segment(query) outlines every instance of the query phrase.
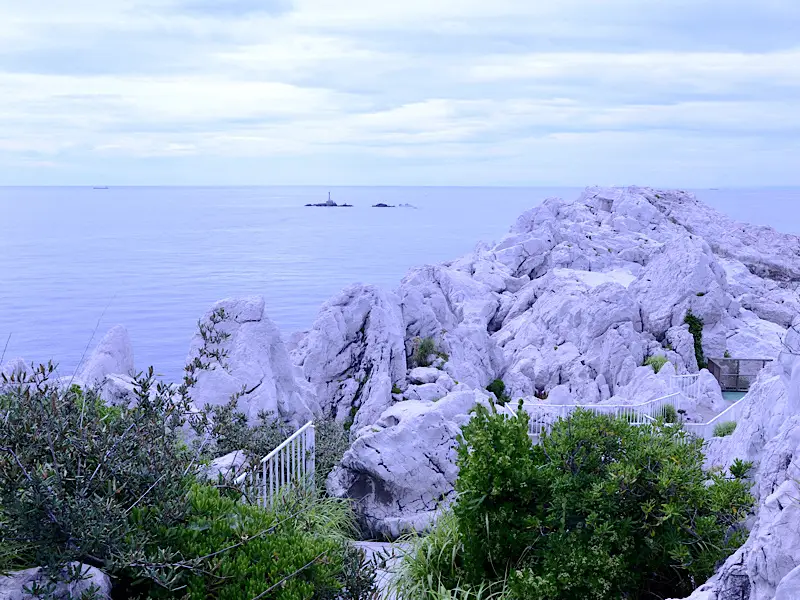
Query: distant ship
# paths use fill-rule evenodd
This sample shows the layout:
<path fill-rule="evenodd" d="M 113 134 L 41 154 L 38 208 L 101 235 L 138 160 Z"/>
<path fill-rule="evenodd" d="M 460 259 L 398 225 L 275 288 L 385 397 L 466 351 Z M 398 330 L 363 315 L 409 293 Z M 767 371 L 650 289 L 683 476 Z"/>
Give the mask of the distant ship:
<path fill-rule="evenodd" d="M 98 190 L 105 190 L 109 189 L 108 186 L 94 186 L 93 189 Z"/>

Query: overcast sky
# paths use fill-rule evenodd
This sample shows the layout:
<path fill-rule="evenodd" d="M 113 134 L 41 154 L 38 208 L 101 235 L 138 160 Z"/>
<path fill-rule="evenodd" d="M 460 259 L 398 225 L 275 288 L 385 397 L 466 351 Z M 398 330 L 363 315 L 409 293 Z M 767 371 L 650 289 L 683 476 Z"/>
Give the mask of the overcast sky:
<path fill-rule="evenodd" d="M 217 184 L 556 185 L 633 184 L 696 187 L 800 185 L 800 0 L 0 0 L 0 184 Z"/>

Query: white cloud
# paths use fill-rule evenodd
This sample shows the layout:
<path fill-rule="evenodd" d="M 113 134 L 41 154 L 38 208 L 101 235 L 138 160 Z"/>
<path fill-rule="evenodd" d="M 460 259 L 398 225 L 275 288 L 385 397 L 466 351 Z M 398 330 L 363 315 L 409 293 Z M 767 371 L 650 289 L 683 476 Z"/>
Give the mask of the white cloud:
<path fill-rule="evenodd" d="M 796 108 L 800 91 L 800 48 L 781 43 L 780 26 L 790 31 L 800 12 L 792 3 L 777 0 L 761 5 L 731 0 L 722 14 L 713 11 L 721 2 L 638 0 L 535 2 L 527 0 L 412 0 L 390 3 L 367 0 L 296 0 L 289 10 L 251 10 L 254 2 L 213 4 L 175 0 L 76 0 L 70 3 L 1 0 L 0 50 L 7 59 L 0 64 L 0 181 L 15 177 L 14 164 L 41 165 L 57 175 L 91 172 L 96 161 L 129 159 L 143 182 L 150 168 L 139 159 L 195 161 L 199 169 L 212 160 L 269 157 L 296 161 L 295 173 L 327 172 L 345 156 L 353 158 L 338 173 L 354 183 L 399 172 L 407 183 L 480 180 L 484 183 L 582 183 L 606 169 L 611 173 L 696 179 L 741 177 L 786 179 L 800 159 L 795 140 L 800 123 Z M 758 151 L 774 160 L 759 172 L 740 150 Z M 753 28 L 767 22 L 776 26 L 762 31 Z M 377 166 L 369 172 L 360 165 L 371 161 Z M 750 25 L 748 37 L 737 35 Z"/>

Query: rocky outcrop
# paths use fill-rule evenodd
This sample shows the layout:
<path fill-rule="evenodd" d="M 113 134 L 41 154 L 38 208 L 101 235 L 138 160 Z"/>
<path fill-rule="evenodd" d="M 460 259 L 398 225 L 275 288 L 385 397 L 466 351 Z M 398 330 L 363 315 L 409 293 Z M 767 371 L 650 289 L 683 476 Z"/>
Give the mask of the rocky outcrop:
<path fill-rule="evenodd" d="M 799 589 L 798 571 L 800 567 L 800 455 L 800 333 L 791 329 L 786 339 L 787 349 L 778 362 L 762 372 L 744 401 L 746 409 L 738 420 L 736 429 L 730 437 L 713 439 L 707 450 L 707 466 L 728 468 L 737 458 L 754 462 L 753 493 L 758 503 L 747 542 L 723 564 L 715 575 L 691 596 L 690 600 L 775 600 L 793 598 Z"/>
<path fill-rule="evenodd" d="M 196 380 L 189 393 L 192 402 L 199 407 L 227 404 L 233 397 L 238 397 L 237 405 L 252 424 L 263 410 L 291 427 L 298 427 L 321 412 L 316 399 L 296 381 L 294 369 L 278 329 L 264 313 L 264 299 L 258 296 L 223 300 L 215 304 L 200 320 L 200 331 L 192 340 L 187 363 L 196 366 L 193 376 Z"/>
<path fill-rule="evenodd" d="M 495 245 L 479 245 L 473 253 L 449 263 L 412 269 L 397 291 L 402 314 L 406 355 L 411 356 L 421 339 L 432 338 L 439 356 L 432 368 L 414 369 L 394 382 L 401 393 L 385 417 L 412 405 L 444 402 L 457 391 L 483 389 L 492 379 L 501 378 L 511 398 L 547 397 L 546 402 L 564 404 L 590 403 L 637 404 L 674 392 L 673 374 L 698 373 L 694 339 L 684 321 L 689 310 L 704 321 L 703 346 L 706 356 L 732 355 L 743 358 L 776 358 L 793 307 L 800 304 L 796 286 L 786 274 L 800 271 L 796 237 L 769 231 L 768 257 L 760 261 L 741 245 L 704 235 L 723 235 L 719 229 L 705 231 L 688 225 L 690 213 L 699 205 L 689 194 L 640 188 L 588 188 L 576 202 L 552 198 L 519 217 L 508 236 Z M 413 491 L 398 485 L 394 475 L 374 466 L 374 453 L 362 439 L 374 440 L 390 433 L 371 431 L 369 419 L 363 418 L 354 434 L 354 442 L 334 490 L 340 495 L 362 494 L 362 489 L 345 478 L 368 472 L 381 502 L 371 499 L 363 505 L 363 517 L 374 531 L 396 531 L 399 523 L 414 523 L 417 513 L 428 516 L 431 506 L 397 499 L 424 496 L 432 482 L 422 477 Z M 727 406 L 717 383 L 707 371 L 701 371 L 696 398 L 678 397 L 675 402 L 688 422 L 704 422 Z M 401 452 L 390 468 L 401 473 L 415 472 L 426 459 L 414 452 Z M 658 375 L 641 365 L 648 356 L 663 355 L 669 362 Z M 749 225 L 735 225 L 703 206 L 703 217 L 726 225 L 724 230 L 750 230 Z M 344 318 L 340 329 L 357 328 L 360 321 Z M 341 306 L 338 313 L 346 315 L 350 310 Z M 306 342 L 305 355 L 315 344 Z"/>
<path fill-rule="evenodd" d="M 95 593 L 93 597 L 102 600 L 110 598 L 111 590 L 111 582 L 109 576 L 96 568 L 78 563 L 71 563 L 59 574 L 54 578 L 50 576 L 41 568 L 34 568 L 11 573 L 7 576 L 0 576 L 0 600 L 26 600 L 33 597 L 25 591 L 37 584 L 44 586 L 55 579 L 56 584 L 53 593 L 47 597 L 56 600 L 69 600 L 82 597 L 86 594 Z"/>
<path fill-rule="evenodd" d="M 377 421 L 383 411 L 392 404 L 392 391 L 394 384 L 406 381 L 406 356 L 403 333 L 403 324 L 398 297 L 372 286 L 352 286 L 324 305 L 310 331 L 300 338 L 292 352 L 293 359 L 300 368 L 304 379 L 310 383 L 321 405 L 322 413 L 350 426 L 353 431 Z"/>
<path fill-rule="evenodd" d="M 207 466 L 202 470 L 201 474 L 208 480 L 212 482 L 216 482 L 220 479 L 226 481 L 232 480 L 241 473 L 242 469 L 248 462 L 246 451 L 241 450 L 237 450 L 215 459 Z"/>
<path fill-rule="evenodd" d="M 108 331 L 89 356 L 79 367 L 74 378 L 74 382 L 84 387 L 91 388 L 102 385 L 107 375 L 132 375 L 134 371 L 134 358 L 133 349 L 127 329 L 122 326 L 117 326 Z"/>
<path fill-rule="evenodd" d="M 356 501 L 362 525 L 369 535 L 395 537 L 404 531 L 425 529 L 432 521 L 438 509 L 451 500 L 457 474 L 456 459 L 456 440 L 462 426 L 469 418 L 469 413 L 477 403 L 488 403 L 488 393 L 475 390 L 451 393 L 437 402 L 406 401 L 389 408 L 376 423 L 363 431 L 345 454 L 340 466 L 331 473 L 327 482 L 328 491 L 334 496 L 351 498 Z"/>

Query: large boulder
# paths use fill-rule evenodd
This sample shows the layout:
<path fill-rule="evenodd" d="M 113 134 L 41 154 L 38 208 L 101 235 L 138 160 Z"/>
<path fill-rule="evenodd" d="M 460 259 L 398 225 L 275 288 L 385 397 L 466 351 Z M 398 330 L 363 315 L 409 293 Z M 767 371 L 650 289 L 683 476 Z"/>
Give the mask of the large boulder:
<path fill-rule="evenodd" d="M 292 352 L 293 359 L 301 368 L 303 377 L 310 383 L 321 403 L 322 412 L 350 425 L 353 431 L 375 422 L 383 411 L 391 405 L 393 385 L 406 381 L 406 352 L 403 335 L 404 331 L 399 299 L 393 294 L 382 291 L 375 286 L 351 286 L 323 306 L 311 330 L 298 341 Z"/>
<path fill-rule="evenodd" d="M 363 527 L 369 535 L 393 538 L 404 532 L 424 529 L 431 524 L 437 510 L 451 501 L 457 476 L 456 457 L 456 440 L 472 409 L 479 403 L 488 403 L 489 394 L 482 390 L 453 392 L 436 402 L 410 401 L 401 402 L 389 408 L 373 426 L 364 428 L 344 456 L 340 466 L 333 470 L 327 481 L 328 492 L 333 496 L 353 499 Z"/>
<path fill-rule="evenodd" d="M 0 600 L 29 600 L 32 596 L 25 591 L 37 584 L 44 586 L 55 579 L 56 584 L 53 593 L 47 597 L 56 600 L 69 600 L 81 598 L 94 592 L 93 598 L 100 600 L 109 599 L 111 595 L 111 581 L 108 575 L 93 567 L 74 562 L 64 569 L 54 578 L 50 577 L 43 569 L 39 567 L 11 573 L 6 576 L 0 576 Z"/>
<path fill-rule="evenodd" d="M 120 325 L 115 327 L 108 331 L 85 361 L 78 368 L 74 379 L 77 384 L 90 388 L 100 386 L 108 375 L 116 374 L 121 375 L 132 375 L 134 371 L 134 356 L 130 337 L 126 328 Z"/>
<path fill-rule="evenodd" d="M 226 404 L 236 397 L 238 409 L 246 415 L 249 422 L 255 423 L 262 410 L 291 427 L 298 427 L 320 412 L 316 399 L 297 383 L 292 363 L 277 326 L 265 315 L 263 298 L 252 296 L 222 300 L 215 304 L 200 320 L 200 330 L 192 340 L 187 363 L 196 366 L 194 373 L 196 381 L 189 391 L 190 398 L 197 407 Z"/>

